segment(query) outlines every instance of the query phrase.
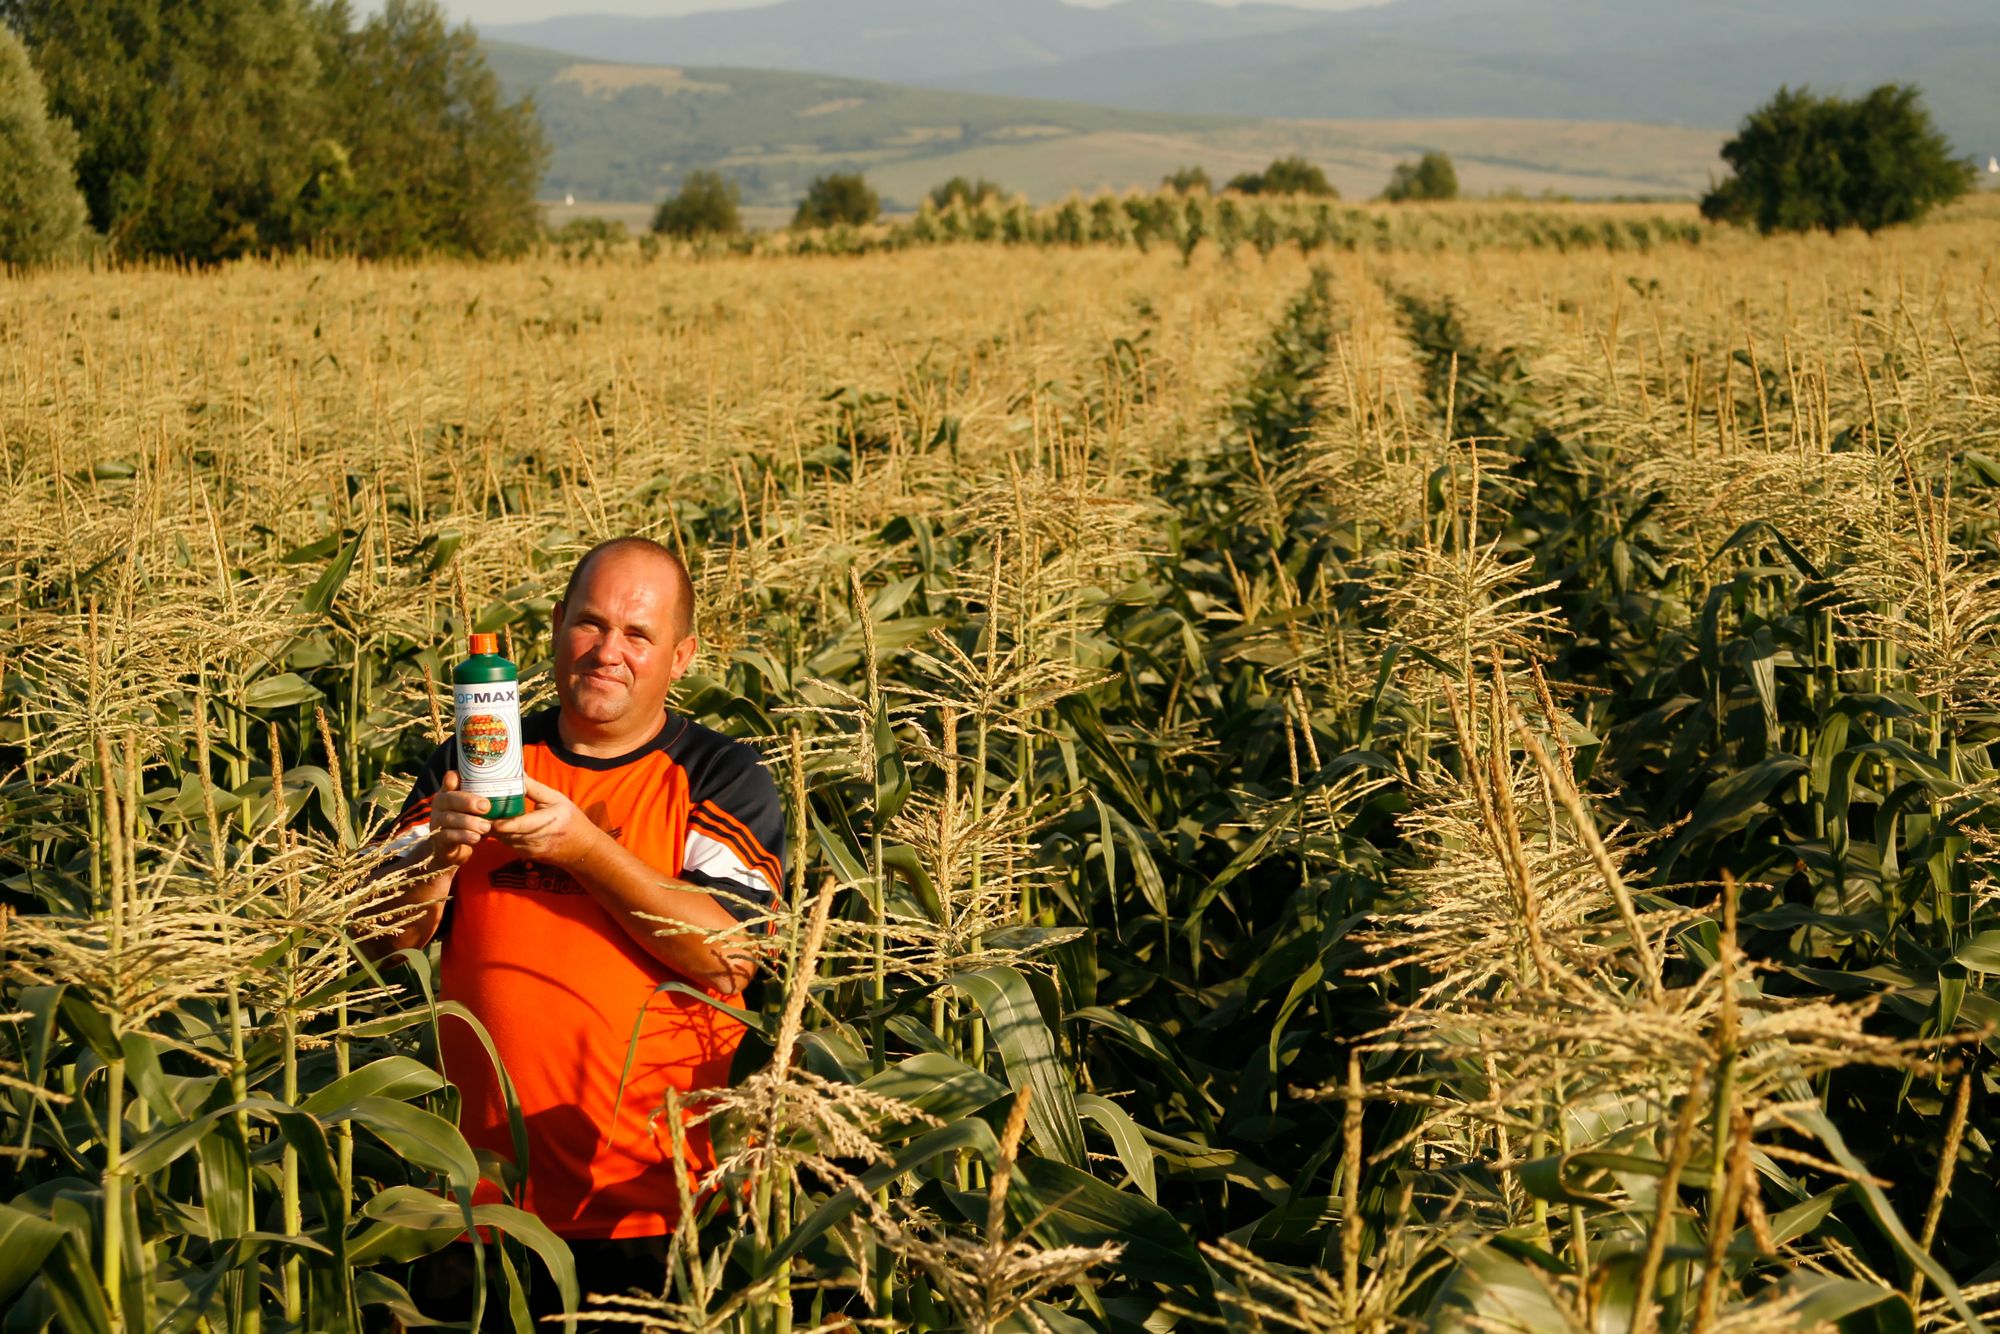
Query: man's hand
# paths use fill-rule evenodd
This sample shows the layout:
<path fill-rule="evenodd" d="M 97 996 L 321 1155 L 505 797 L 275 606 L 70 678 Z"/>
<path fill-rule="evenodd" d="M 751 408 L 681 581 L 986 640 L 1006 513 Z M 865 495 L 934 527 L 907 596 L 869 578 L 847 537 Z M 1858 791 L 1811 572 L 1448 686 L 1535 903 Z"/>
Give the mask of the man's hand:
<path fill-rule="evenodd" d="M 444 774 L 440 791 L 433 797 L 430 818 L 431 830 L 431 858 L 428 870 L 434 876 L 454 871 L 469 860 L 481 839 L 495 828 L 494 823 L 483 817 L 490 804 L 485 797 L 460 791 L 459 773 L 453 767 Z"/>
<path fill-rule="evenodd" d="M 605 835 L 566 795 L 524 774 L 524 792 L 535 806 L 525 814 L 487 823 L 492 834 L 511 848 L 537 861 L 573 871 L 597 846 Z"/>
<path fill-rule="evenodd" d="M 735 932 L 738 923 L 728 909 L 703 888 L 662 875 L 600 828 L 563 793 L 524 775 L 524 791 L 535 807 L 522 815 L 494 821 L 481 821 L 495 838 L 526 857 L 568 870 L 643 950 L 697 984 L 719 995 L 738 994 L 754 975 L 757 959 L 738 944 L 729 945 L 712 938 Z"/>

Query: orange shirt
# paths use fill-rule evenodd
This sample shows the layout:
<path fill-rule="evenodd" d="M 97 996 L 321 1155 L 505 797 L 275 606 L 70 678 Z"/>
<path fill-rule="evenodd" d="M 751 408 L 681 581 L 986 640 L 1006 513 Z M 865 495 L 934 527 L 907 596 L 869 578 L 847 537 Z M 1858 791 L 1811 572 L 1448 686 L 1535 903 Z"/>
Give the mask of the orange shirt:
<path fill-rule="evenodd" d="M 559 1235 L 578 1239 L 652 1236 L 672 1230 L 678 1210 L 669 1129 L 658 1120 L 668 1089 L 686 1092 L 725 1085 L 744 1026 L 695 996 L 660 989 L 665 982 L 694 986 L 648 954 L 567 871 L 523 858 L 490 837 L 456 873 L 442 932 L 441 996 L 464 1004 L 486 1027 L 515 1086 L 526 1128 L 529 1159 L 523 1203 Z M 774 785 L 753 748 L 671 715 L 657 738 L 631 754 L 609 759 L 577 755 L 561 745 L 554 709 L 523 718 L 524 768 L 534 779 L 563 791 L 593 822 L 660 874 L 708 887 L 741 918 L 762 914 L 782 883 L 783 810 Z M 448 1016 L 441 1025 L 442 1066 L 462 1095 L 461 1129 L 471 1145 L 511 1160 L 515 1152 L 502 1090 L 484 1046 L 469 1025 Z M 428 836 L 429 804 L 456 752 L 447 741 L 414 787 L 397 826 L 397 840 Z M 689 1165 L 697 1176 L 713 1164 L 705 1127 L 688 1131 Z M 500 1198 L 483 1184 L 481 1200 Z"/>

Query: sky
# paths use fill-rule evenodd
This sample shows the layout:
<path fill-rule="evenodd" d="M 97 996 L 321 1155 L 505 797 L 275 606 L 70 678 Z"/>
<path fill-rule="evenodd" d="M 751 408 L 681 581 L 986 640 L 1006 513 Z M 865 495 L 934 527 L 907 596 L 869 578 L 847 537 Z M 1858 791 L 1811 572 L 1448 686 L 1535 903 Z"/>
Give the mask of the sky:
<path fill-rule="evenodd" d="M 773 0 L 443 0 L 444 7 L 453 20 L 477 24 L 528 22 L 580 13 L 607 13 L 673 15 L 712 10 L 755 8 Z M 1355 0 L 1279 0 L 1300 8 L 1333 10 L 1355 7 Z M 1099 7 L 1117 0 L 1068 0 Z M 363 2 L 356 7 L 365 13 L 380 8 L 379 3 Z M 1233 4 L 1244 0 L 1208 0 L 1212 3 Z M 996 4 L 1005 4 L 1008 0 L 991 0 Z"/>

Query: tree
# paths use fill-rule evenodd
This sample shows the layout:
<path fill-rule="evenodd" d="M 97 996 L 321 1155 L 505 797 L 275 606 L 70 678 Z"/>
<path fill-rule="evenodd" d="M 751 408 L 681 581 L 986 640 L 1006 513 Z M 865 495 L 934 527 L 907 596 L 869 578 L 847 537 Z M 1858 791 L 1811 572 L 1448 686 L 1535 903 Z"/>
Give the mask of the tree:
<path fill-rule="evenodd" d="M 677 193 L 660 204 L 652 223 L 653 232 L 686 239 L 714 234 L 727 235 L 742 232 L 739 186 L 714 170 L 697 170 L 688 174 Z"/>
<path fill-rule="evenodd" d="M 860 173 L 832 173 L 815 179 L 798 207 L 792 226 L 801 228 L 828 227 L 842 224 L 861 225 L 875 221 L 880 207 L 878 196 Z"/>
<path fill-rule="evenodd" d="M 928 197 L 932 205 L 938 209 L 948 208 L 954 200 L 962 201 L 969 206 L 975 206 L 991 199 L 1004 198 L 1004 190 L 996 183 L 982 177 L 974 181 L 962 176 L 956 176 L 931 190 Z"/>
<path fill-rule="evenodd" d="M 1184 195 L 1197 192 L 1208 193 L 1212 191 L 1211 179 L 1203 167 L 1195 165 L 1180 168 L 1162 179 L 1162 187 Z"/>
<path fill-rule="evenodd" d="M 83 4 L 68 0 L 0 0 L 0 16 L 20 34 L 46 81 L 50 109 L 79 127 L 78 178 L 90 215 L 116 253 L 171 255 L 202 262 L 312 244 L 370 255 L 407 255 L 429 250 L 485 255 L 526 246 L 539 232 L 535 195 L 545 151 L 531 105 L 505 103 L 469 26 L 450 32 L 434 0 L 392 0 L 357 29 L 348 0 L 133 0 Z"/>
<path fill-rule="evenodd" d="M 1274 160 L 1262 173 L 1243 173 L 1232 179 L 1226 188 L 1231 191 L 1255 195 L 1308 195 L 1338 199 L 1338 192 L 1328 181 L 1322 169 L 1300 156 L 1294 155 Z"/>
<path fill-rule="evenodd" d="M 298 0 L 134 0 L 83 5 L 66 0 L 0 0 L 0 16 L 21 36 L 44 80 L 50 110 L 78 129 L 77 177 L 94 225 L 104 232 L 114 252 L 167 254 L 208 262 L 290 241 L 294 206 L 307 169 L 317 67 L 311 23 Z"/>
<path fill-rule="evenodd" d="M 85 236 L 86 206 L 77 188 L 74 168 L 75 136 L 67 124 L 47 116 L 43 88 L 20 41 L 5 27 L 0 25 L 0 263 L 21 265 L 62 258 L 76 251 Z"/>
<path fill-rule="evenodd" d="M 469 24 L 450 29 L 436 0 L 388 0 L 381 11 L 354 28 L 346 0 L 338 0 L 321 11 L 323 121 L 309 158 L 304 198 L 304 230 L 325 245 L 371 257 L 405 256 L 428 252 L 483 256 L 517 252 L 533 242 L 542 225 L 536 195 L 547 151 L 531 101 L 507 102 Z"/>
<path fill-rule="evenodd" d="M 1704 218 L 1755 226 L 1762 232 L 1824 229 L 1830 233 L 1854 225 L 1869 231 L 1920 218 L 1936 205 L 1956 199 L 1972 186 L 1975 170 L 1972 161 L 1955 158 L 1945 137 L 1935 128 L 1914 86 L 1882 85 L 1858 101 L 1816 96 L 1809 89 L 1782 87 L 1770 101 L 1750 113 L 1721 153 L 1734 172 L 1700 202 Z"/>
<path fill-rule="evenodd" d="M 1439 201 L 1457 199 L 1459 187 L 1454 164 L 1448 155 L 1439 151 L 1426 151 L 1417 162 L 1403 161 L 1395 167 L 1390 181 L 1383 191 L 1382 198 L 1388 202 Z"/>

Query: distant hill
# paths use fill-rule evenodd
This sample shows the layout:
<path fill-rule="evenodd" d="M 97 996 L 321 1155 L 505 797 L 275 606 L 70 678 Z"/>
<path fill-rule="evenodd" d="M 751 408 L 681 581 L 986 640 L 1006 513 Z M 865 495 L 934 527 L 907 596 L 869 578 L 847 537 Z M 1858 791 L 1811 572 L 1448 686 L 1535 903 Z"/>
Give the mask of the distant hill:
<path fill-rule="evenodd" d="M 511 96 L 532 94 L 554 147 L 544 194 L 593 201 L 652 201 L 670 192 L 693 168 L 717 168 L 739 182 L 750 206 L 789 207 L 816 175 L 835 170 L 864 171 L 891 207 L 913 207 L 932 186 L 954 175 L 986 176 L 1041 203 L 1075 191 L 1157 185 L 1161 176 L 1183 165 L 1203 165 L 1218 182 L 1294 151 L 1321 164 L 1346 197 L 1369 197 L 1381 188 L 1396 161 L 1433 147 L 1453 153 L 1467 191 L 1557 191 L 1581 196 L 1696 193 L 1719 168 L 1717 130 L 1542 120 L 1261 121 L 1237 117 L 1183 115 L 943 91 L 826 76 L 701 66 L 653 66 L 593 60 L 505 43 L 487 42 L 486 55 Z"/>
<path fill-rule="evenodd" d="M 1943 129 L 1967 155 L 2000 152 L 2000 3 L 1990 0 L 1613 0 L 1403 0 L 1381 7 L 1330 15 L 1282 34 L 1243 34 L 1200 43 L 1105 53 L 941 80 L 973 90 L 1187 112 L 1294 117 L 1558 117 L 1730 128 L 1782 83 L 1855 94 L 1884 81 L 1916 82 Z"/>
<path fill-rule="evenodd" d="M 981 72 L 1087 58 L 1102 54 L 1289 31 L 1324 22 L 1328 14 L 1275 4 L 1249 4 L 1228 8 L 1198 0 L 1132 0 L 1096 9 L 1050 0 L 781 0 L 753 9 L 664 16 L 586 14 L 526 24 L 485 25 L 481 34 L 492 40 L 556 49 L 608 60 L 792 70 L 907 83 L 945 80 Z"/>

